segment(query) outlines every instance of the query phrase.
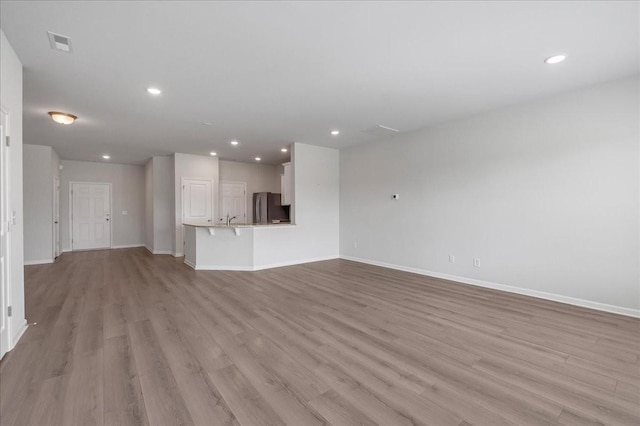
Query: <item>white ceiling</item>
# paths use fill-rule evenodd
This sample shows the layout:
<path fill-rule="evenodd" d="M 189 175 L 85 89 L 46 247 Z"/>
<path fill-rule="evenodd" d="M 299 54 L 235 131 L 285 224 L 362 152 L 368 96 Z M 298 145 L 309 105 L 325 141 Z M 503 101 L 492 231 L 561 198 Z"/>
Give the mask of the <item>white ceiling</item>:
<path fill-rule="evenodd" d="M 279 149 L 293 141 L 340 148 L 377 139 L 362 131 L 380 124 L 408 131 L 482 111 L 639 73 L 639 2 L 459 2 L 118 2 L 21 2 L 1 1 L 1 27 L 24 65 L 24 143 L 51 145 L 65 159 L 100 161 L 102 153 L 110 153 L 114 163 L 143 163 L 151 156 L 179 152 L 205 155 L 214 149 L 223 160 L 250 161 L 259 154 L 265 162 L 278 163 L 284 158 Z M 50 49 L 47 30 L 72 38 L 73 54 Z M 72 126 L 56 125 L 46 114 L 51 110 L 61 110 L 80 116 Z M 566 52 L 570 59 L 556 66 L 545 65 L 543 59 L 559 52 Z M 151 97 L 144 88 L 155 85 L 163 90 L 161 97 Z M 227 143 L 234 138 L 241 142 L 235 149 Z M 334 128 L 341 129 L 338 138 L 328 134 Z"/>

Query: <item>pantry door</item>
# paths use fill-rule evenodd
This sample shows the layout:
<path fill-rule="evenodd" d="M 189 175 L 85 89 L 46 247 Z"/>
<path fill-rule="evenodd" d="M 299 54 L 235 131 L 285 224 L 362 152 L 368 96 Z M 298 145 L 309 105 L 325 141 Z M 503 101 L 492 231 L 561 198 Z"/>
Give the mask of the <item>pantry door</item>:
<path fill-rule="evenodd" d="M 212 223 L 212 205 L 213 193 L 212 191 L 213 185 L 211 180 L 203 179 L 188 179 L 184 178 L 182 181 L 182 215 L 183 223 Z"/>
<path fill-rule="evenodd" d="M 220 221 L 225 223 L 227 216 L 234 219 L 236 223 L 247 223 L 246 208 L 246 182 L 221 182 L 220 186 L 221 210 L 221 216 Z"/>

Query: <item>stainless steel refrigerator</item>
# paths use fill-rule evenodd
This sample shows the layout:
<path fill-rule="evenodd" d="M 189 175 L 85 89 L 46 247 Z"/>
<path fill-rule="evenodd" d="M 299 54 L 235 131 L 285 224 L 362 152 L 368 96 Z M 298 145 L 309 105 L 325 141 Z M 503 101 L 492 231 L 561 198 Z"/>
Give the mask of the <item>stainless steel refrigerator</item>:
<path fill-rule="evenodd" d="M 289 221 L 289 207 L 281 205 L 281 193 L 262 192 L 253 194 L 253 223 L 263 223 L 285 222 Z"/>

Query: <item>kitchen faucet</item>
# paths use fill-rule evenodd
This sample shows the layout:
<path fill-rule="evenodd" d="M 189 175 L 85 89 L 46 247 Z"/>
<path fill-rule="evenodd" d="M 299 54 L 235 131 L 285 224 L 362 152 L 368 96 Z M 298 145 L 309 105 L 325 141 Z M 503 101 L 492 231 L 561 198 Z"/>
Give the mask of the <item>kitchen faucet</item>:
<path fill-rule="evenodd" d="M 231 217 L 230 217 L 229 213 L 228 215 L 227 213 L 227 226 L 230 226 L 231 222 L 238 217 L 235 216 Z"/>

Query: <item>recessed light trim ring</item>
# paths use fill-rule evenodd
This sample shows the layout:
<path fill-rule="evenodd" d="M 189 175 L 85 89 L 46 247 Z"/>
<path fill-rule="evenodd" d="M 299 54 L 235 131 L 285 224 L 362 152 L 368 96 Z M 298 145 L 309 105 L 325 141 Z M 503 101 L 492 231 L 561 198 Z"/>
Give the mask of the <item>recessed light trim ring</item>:
<path fill-rule="evenodd" d="M 560 63 L 567 59 L 568 56 L 565 54 L 559 54 L 546 58 L 544 62 L 551 65 Z"/>

